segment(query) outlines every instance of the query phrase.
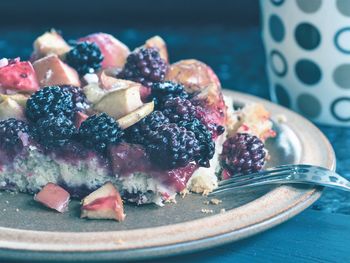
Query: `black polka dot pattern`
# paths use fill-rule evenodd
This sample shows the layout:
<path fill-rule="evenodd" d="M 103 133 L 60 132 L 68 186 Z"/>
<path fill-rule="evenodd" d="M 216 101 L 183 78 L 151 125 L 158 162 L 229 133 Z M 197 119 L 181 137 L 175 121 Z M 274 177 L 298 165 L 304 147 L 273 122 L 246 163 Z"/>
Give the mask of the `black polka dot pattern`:
<path fill-rule="evenodd" d="M 277 42 L 282 42 L 285 36 L 285 29 L 282 20 L 276 15 L 271 15 L 269 21 L 269 28 L 272 39 L 273 39 Z"/>
<path fill-rule="evenodd" d="M 302 59 L 297 62 L 295 66 L 295 72 L 298 79 L 303 83 L 309 85 L 313 85 L 317 84 L 320 80 L 322 75 L 320 67 L 314 62 L 310 60 L 306 59 Z"/>
<path fill-rule="evenodd" d="M 317 48 L 320 44 L 321 40 L 321 36 L 318 30 L 315 26 L 310 23 L 301 23 L 296 27 L 295 32 L 295 39 L 299 46 L 304 49 L 307 50 L 312 50 Z"/>

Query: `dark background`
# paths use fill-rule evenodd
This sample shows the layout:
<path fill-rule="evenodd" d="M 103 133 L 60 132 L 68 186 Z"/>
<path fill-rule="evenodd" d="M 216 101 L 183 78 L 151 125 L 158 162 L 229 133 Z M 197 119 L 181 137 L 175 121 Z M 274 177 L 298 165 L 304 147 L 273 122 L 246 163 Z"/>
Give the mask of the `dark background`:
<path fill-rule="evenodd" d="M 65 39 L 75 39 L 88 34 L 102 31 L 113 35 L 126 44 L 132 49 L 143 44 L 145 40 L 157 34 L 163 37 L 167 43 L 171 62 L 188 58 L 196 58 L 210 65 L 220 78 L 223 87 L 251 94 L 269 99 L 268 84 L 265 73 L 265 59 L 261 36 L 259 9 L 259 0 L 155 0 L 151 1 L 141 0 L 120 1 L 116 0 L 70 0 L 0 0 L 0 57 L 15 57 L 19 56 L 23 59 L 29 58 L 35 38 L 47 30 L 54 28 L 61 31 Z M 350 165 L 349 148 L 350 129 L 330 127 L 319 125 L 320 129 L 326 134 L 335 149 L 337 157 L 337 171 L 350 178 L 349 169 Z M 350 214 L 350 194 L 331 190 L 326 190 L 322 198 L 313 207 L 314 209 L 345 214 Z"/>
<path fill-rule="evenodd" d="M 97 24 L 122 25 L 132 26 L 147 25 L 159 26 L 160 25 L 171 25 L 188 24 L 202 26 L 206 24 L 221 24 L 238 26 L 258 24 L 258 0 L 154 0 L 150 1 L 140 0 L 130 0 L 126 1 L 110 0 L 60 0 L 56 1 L 48 0 L 2 0 L 0 4 L 0 20 L 2 25 L 12 25 L 17 24 L 23 26 L 23 22 L 43 26 L 50 26 Z"/>

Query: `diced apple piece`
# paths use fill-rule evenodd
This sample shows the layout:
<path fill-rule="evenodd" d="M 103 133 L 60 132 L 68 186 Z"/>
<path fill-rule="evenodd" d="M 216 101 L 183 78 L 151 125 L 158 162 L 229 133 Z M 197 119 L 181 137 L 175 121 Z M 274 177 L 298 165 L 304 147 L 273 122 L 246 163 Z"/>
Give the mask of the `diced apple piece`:
<path fill-rule="evenodd" d="M 61 213 L 62 213 L 68 210 L 68 206 L 70 199 L 70 195 L 66 190 L 59 186 L 53 183 L 48 183 L 43 187 L 41 191 L 34 196 L 34 200 L 42 204 L 47 207 L 55 210 Z"/>
<path fill-rule="evenodd" d="M 154 101 L 147 103 L 132 112 L 121 118 L 117 120 L 119 126 L 123 129 L 125 129 L 140 121 L 142 119 L 148 115 L 153 112 L 154 108 Z"/>
<path fill-rule="evenodd" d="M 23 108 L 14 100 L 10 98 L 6 97 L 0 104 L 0 120 L 8 119 L 9 118 L 24 119 L 25 117 Z"/>
<path fill-rule="evenodd" d="M 100 49 L 104 57 L 102 64 L 102 68 L 114 67 L 118 67 L 122 68 L 125 63 L 126 59 L 130 52 L 128 47 L 124 44 L 109 34 L 101 33 L 95 33 L 79 39 L 79 42 L 85 41 L 94 42 Z"/>
<path fill-rule="evenodd" d="M 34 49 L 34 57 L 37 59 L 44 57 L 51 54 L 55 54 L 59 56 L 61 56 L 68 52 L 71 48 L 62 37 L 62 36 L 54 30 L 49 31 L 51 32 L 47 32 L 42 35 L 35 40 L 33 45 Z"/>
<path fill-rule="evenodd" d="M 81 218 L 98 219 L 111 219 L 119 221 L 123 221 L 125 218 L 123 203 L 119 193 L 112 183 L 109 182 L 104 185 L 90 194 L 82 200 Z"/>
<path fill-rule="evenodd" d="M 221 86 L 220 82 L 218 78 L 210 67 L 204 63 L 197 60 L 191 59 L 186 60 L 182 60 L 178 62 L 173 64 L 170 66 L 166 76 L 166 80 L 177 82 L 183 84 L 188 92 L 192 93 L 200 91 L 210 85 L 215 84 L 216 88 L 220 88 Z"/>
<path fill-rule="evenodd" d="M 38 90 L 39 86 L 37 78 L 34 69 L 32 65 L 29 61 L 15 61 L 0 68 L 0 88 L 3 89 L 14 90 L 19 92 L 28 93 L 34 92 Z"/>
<path fill-rule="evenodd" d="M 83 91 L 88 101 L 94 104 L 95 104 L 102 99 L 102 97 L 106 94 L 106 90 L 101 89 L 97 83 L 93 83 L 88 85 L 83 88 Z"/>
<path fill-rule="evenodd" d="M 86 120 L 89 116 L 81 112 L 77 112 L 75 115 L 75 125 L 78 130 L 79 128 L 80 127 L 82 122 Z"/>
<path fill-rule="evenodd" d="M 4 101 L 9 98 L 17 102 L 21 107 L 25 108 L 28 99 L 28 95 L 26 96 L 27 95 L 17 93 L 17 94 L 8 95 L 4 94 L 0 94 L 0 103 Z"/>
<path fill-rule="evenodd" d="M 57 55 L 51 55 L 47 56 L 38 60 L 33 63 L 34 68 L 38 78 L 40 87 L 50 86 L 55 85 L 70 85 L 80 87 L 80 82 L 78 74 L 75 70 L 60 60 Z"/>
<path fill-rule="evenodd" d="M 99 81 L 101 88 L 106 89 L 104 90 L 117 89 L 121 87 L 121 86 L 123 87 L 130 83 L 122 81 L 121 80 L 106 74 L 105 70 L 103 70 L 99 75 Z"/>
<path fill-rule="evenodd" d="M 140 95 L 140 89 L 141 85 L 137 83 L 131 81 L 121 80 L 117 80 L 113 86 L 112 90 L 104 95 L 100 101 L 96 105 L 95 103 L 94 109 L 100 112 L 104 112 L 116 119 L 118 119 L 130 113 L 143 105 Z"/>
<path fill-rule="evenodd" d="M 167 47 L 165 41 L 159 36 L 154 36 L 146 41 L 144 47 L 149 48 L 153 47 L 158 49 L 160 56 L 160 57 L 168 63 L 169 61 Z"/>

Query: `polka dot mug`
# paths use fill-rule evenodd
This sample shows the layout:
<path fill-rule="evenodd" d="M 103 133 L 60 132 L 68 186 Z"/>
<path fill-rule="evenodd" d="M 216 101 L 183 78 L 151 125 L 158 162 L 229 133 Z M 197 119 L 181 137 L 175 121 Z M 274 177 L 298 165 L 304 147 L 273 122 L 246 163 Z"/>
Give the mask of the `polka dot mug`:
<path fill-rule="evenodd" d="M 270 92 L 272 100 L 299 112 L 304 116 L 316 122 L 325 124 L 345 126 L 350 126 L 350 0 L 260 0 L 262 15 L 263 40 L 265 47 L 267 63 L 267 71 L 270 83 Z"/>

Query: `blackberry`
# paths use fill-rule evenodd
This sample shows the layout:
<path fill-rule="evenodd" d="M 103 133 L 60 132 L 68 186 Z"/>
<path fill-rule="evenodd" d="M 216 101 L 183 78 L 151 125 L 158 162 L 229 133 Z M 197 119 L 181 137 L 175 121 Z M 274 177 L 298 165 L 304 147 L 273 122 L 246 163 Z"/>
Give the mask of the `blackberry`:
<path fill-rule="evenodd" d="M 185 99 L 178 97 L 174 97 L 176 98 L 171 98 L 167 100 L 164 104 L 162 108 L 163 114 L 170 119 L 170 121 L 174 123 L 178 123 L 180 121 L 189 121 L 193 120 L 196 116 L 197 111 L 197 107 L 192 104 L 190 100 Z"/>
<path fill-rule="evenodd" d="M 73 139 L 77 132 L 74 123 L 68 118 L 63 114 L 62 113 L 55 115 L 51 114 L 42 118 L 38 120 L 36 124 L 33 128 L 34 138 L 36 141 L 47 149 L 53 149 L 57 147 L 61 147 L 69 143 Z"/>
<path fill-rule="evenodd" d="M 149 144 L 145 147 L 150 156 L 152 162 L 156 164 L 162 168 L 169 169 L 186 166 L 190 162 L 194 161 L 200 153 L 200 148 L 198 140 L 196 138 L 194 133 L 190 131 L 187 131 L 184 127 L 180 127 L 176 124 L 172 123 L 173 124 L 166 124 L 161 126 L 157 130 L 149 139 Z"/>
<path fill-rule="evenodd" d="M 209 161 L 213 158 L 215 151 L 215 144 L 212 138 L 212 134 L 205 125 L 201 123 L 198 119 L 195 119 L 191 121 L 182 121 L 177 124 L 181 127 L 185 127 L 188 131 L 192 131 L 195 135 L 196 139 L 198 140 L 200 149 L 200 156 L 199 154 L 197 158 L 196 161 L 200 166 L 206 167 L 210 167 L 210 163 Z"/>
<path fill-rule="evenodd" d="M 26 115 L 29 120 L 35 122 L 41 118 L 48 116 L 50 114 L 56 115 L 61 113 L 68 117 L 68 118 L 72 118 L 74 114 L 74 108 L 73 97 L 72 93 L 60 88 L 59 86 L 50 86 L 39 90 L 33 94 L 31 96 L 28 100 L 26 106 Z"/>
<path fill-rule="evenodd" d="M 95 43 L 89 42 L 81 42 L 76 44 L 66 55 L 65 59 L 68 65 L 72 66 L 81 76 L 88 73 L 92 73 L 101 68 L 101 64 L 104 58 L 99 47 Z"/>
<path fill-rule="evenodd" d="M 8 119 L 0 121 L 0 145 L 1 149 L 5 150 L 11 153 L 15 153 L 21 150 L 23 147 L 25 143 L 22 136 L 23 134 L 27 134 L 27 138 L 28 140 L 29 129 L 28 125 L 24 122 L 20 120 L 17 120 L 13 118 Z"/>
<path fill-rule="evenodd" d="M 119 142 L 124 133 L 113 118 L 109 116 L 105 113 L 100 114 L 91 116 L 84 121 L 81 125 L 79 129 L 79 138 L 84 145 L 89 148 L 94 149 L 103 153 L 105 152 L 109 144 L 115 144 Z"/>
<path fill-rule="evenodd" d="M 165 124 L 169 124 L 169 119 L 163 115 L 164 114 L 160 111 L 153 111 L 151 114 L 144 118 L 140 121 L 126 130 L 125 133 L 126 140 L 131 143 L 135 143 L 145 145 L 148 143 L 148 138 L 152 137 L 157 131 L 158 128 Z"/>
<path fill-rule="evenodd" d="M 72 99 L 74 106 L 74 110 L 79 111 L 85 111 L 89 106 L 86 96 L 81 88 L 73 86 L 65 85 L 59 87 L 64 91 L 72 94 Z"/>
<path fill-rule="evenodd" d="M 175 97 L 179 97 L 185 99 L 189 98 L 189 94 L 185 91 L 185 87 L 183 85 L 168 81 L 164 81 L 166 82 L 161 82 L 153 83 L 151 87 L 151 92 L 150 97 L 155 103 L 156 108 L 161 107 L 165 101 L 166 101 L 171 98 Z"/>
<path fill-rule="evenodd" d="M 260 139 L 255 136 L 249 134 L 241 133 L 237 133 L 236 135 L 226 140 L 223 145 L 223 149 L 222 154 L 220 158 L 223 168 L 227 169 L 230 173 L 232 175 L 240 173 L 246 174 L 248 173 L 260 171 L 263 167 L 265 162 L 266 152 L 264 144 Z"/>
<path fill-rule="evenodd" d="M 167 63 L 161 58 L 157 49 L 153 48 L 141 48 L 136 51 L 130 54 L 127 58 L 126 64 L 123 69 L 118 75 L 117 77 L 138 82 L 147 87 L 151 87 L 152 83 L 159 82 L 163 81 L 165 77 L 168 67 Z"/>

